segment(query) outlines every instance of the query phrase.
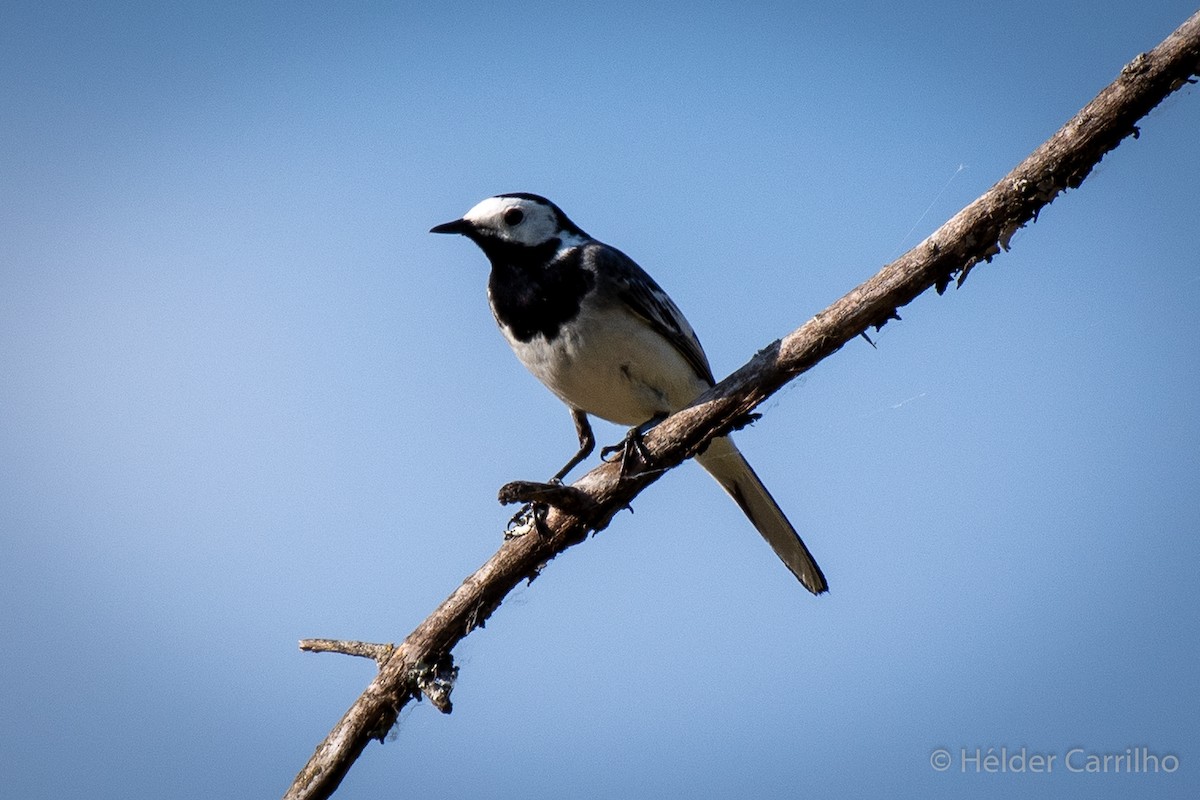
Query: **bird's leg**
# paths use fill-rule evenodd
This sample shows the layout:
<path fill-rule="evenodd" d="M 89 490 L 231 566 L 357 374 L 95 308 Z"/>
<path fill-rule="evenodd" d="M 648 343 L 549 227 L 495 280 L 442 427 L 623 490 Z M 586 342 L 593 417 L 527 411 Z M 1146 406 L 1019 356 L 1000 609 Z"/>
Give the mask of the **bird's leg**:
<path fill-rule="evenodd" d="M 579 450 L 548 482 L 553 485 L 559 485 L 570 471 L 593 452 L 595 445 L 595 439 L 586 413 L 572 407 L 571 412 L 579 442 Z M 523 505 L 509 522 L 506 532 L 506 539 L 518 535 L 517 531 L 531 523 L 539 533 L 544 533 L 544 520 L 549 506 L 543 502 L 531 501 Z"/>
<path fill-rule="evenodd" d="M 567 474 L 576 466 L 590 455 L 594 449 L 595 440 L 586 412 L 572 407 L 571 412 L 579 442 L 579 451 L 550 479 L 550 483 L 560 483 Z"/>
<path fill-rule="evenodd" d="M 660 413 L 638 426 L 630 430 L 620 444 L 601 448 L 601 458 L 607 461 L 611 461 L 610 456 L 620 453 L 621 475 L 627 475 L 631 454 L 635 454 L 643 464 L 647 464 L 652 460 L 642 441 L 643 435 L 668 417 L 668 413 Z"/>

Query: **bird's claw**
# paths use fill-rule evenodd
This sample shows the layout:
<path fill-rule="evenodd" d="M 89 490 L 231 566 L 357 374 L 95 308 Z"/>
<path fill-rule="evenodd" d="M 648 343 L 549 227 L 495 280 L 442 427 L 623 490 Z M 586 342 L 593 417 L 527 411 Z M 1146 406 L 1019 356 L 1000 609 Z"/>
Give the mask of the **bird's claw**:
<path fill-rule="evenodd" d="M 610 463 L 619 457 L 622 478 L 630 473 L 631 459 L 635 458 L 643 465 L 649 465 L 654 460 L 642 440 L 645 433 L 664 419 L 665 415 L 655 417 L 643 424 L 630 430 L 620 444 L 604 447 L 601 451 L 601 459 Z"/>
<path fill-rule="evenodd" d="M 629 475 L 632 461 L 635 458 L 643 464 L 649 463 L 650 456 L 641 439 L 641 435 L 635 431 L 631 431 L 620 444 L 604 447 L 601 451 L 601 459 L 608 463 L 619 460 L 621 476 Z"/>
<path fill-rule="evenodd" d="M 536 532 L 540 535 L 545 535 L 547 531 L 545 521 L 549 508 L 549 504 L 537 502 L 530 502 L 523 505 L 510 519 L 504 531 L 504 540 L 508 540 L 518 538 L 530 532 Z"/>

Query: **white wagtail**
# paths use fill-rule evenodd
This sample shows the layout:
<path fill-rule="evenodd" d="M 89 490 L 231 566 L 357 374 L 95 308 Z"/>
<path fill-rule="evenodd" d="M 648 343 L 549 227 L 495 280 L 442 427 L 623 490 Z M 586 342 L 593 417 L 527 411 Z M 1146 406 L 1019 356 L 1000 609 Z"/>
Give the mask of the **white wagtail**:
<path fill-rule="evenodd" d="M 462 234 L 477 244 L 492 263 L 488 287 L 490 305 L 501 331 L 520 361 L 571 409 L 581 449 L 554 478 L 559 480 L 590 454 L 595 444 L 587 414 L 623 425 L 647 426 L 686 406 L 715 382 L 706 356 L 692 328 L 673 301 L 644 270 L 622 252 L 590 237 L 551 202 L 534 194 L 516 193 L 487 198 L 468 211 L 464 217 L 432 228 L 431 232 Z M 707 449 L 695 458 L 729 494 L 800 582 L 815 595 L 827 590 L 826 580 L 799 535 L 728 436 L 712 440 Z"/>

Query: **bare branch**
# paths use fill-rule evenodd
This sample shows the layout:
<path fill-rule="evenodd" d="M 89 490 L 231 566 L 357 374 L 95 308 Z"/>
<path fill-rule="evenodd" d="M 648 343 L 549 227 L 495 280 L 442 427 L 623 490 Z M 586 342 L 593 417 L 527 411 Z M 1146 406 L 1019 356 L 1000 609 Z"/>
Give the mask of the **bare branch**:
<path fill-rule="evenodd" d="M 498 498 L 501 504 L 526 503 L 539 503 L 553 506 L 572 513 L 584 513 L 591 509 L 593 503 L 588 495 L 572 486 L 524 481 L 513 481 L 500 488 Z"/>
<path fill-rule="evenodd" d="M 299 642 L 299 647 L 302 651 L 313 652 L 332 652 L 355 656 L 370 658 L 380 664 L 384 663 L 394 650 L 396 645 L 364 642 L 324 639 L 304 639 Z"/>
<path fill-rule="evenodd" d="M 971 269 L 1007 248 L 1013 232 L 1029 222 L 1064 189 L 1077 188 L 1103 156 L 1136 130 L 1136 122 L 1200 70 L 1200 16 L 1198 12 L 1151 52 L 1137 56 L 1106 89 L 1010 173 L 925 240 L 786 337 L 767 346 L 734 374 L 646 434 L 644 442 L 654 467 L 622 476 L 618 464 L 601 464 L 567 489 L 526 484 L 510 489 L 509 499 L 537 499 L 559 503 L 547 512 L 537 532 L 511 538 L 381 662 L 377 676 L 320 745 L 285 796 L 286 800 L 329 797 L 370 739 L 384 737 L 409 699 L 423 694 L 446 712 L 456 672 L 449 655 L 456 643 L 485 621 L 517 584 L 534 578 L 547 562 L 594 531 L 603 529 L 617 512 L 668 469 L 701 451 L 710 439 L 743 423 L 747 415 L 775 391 L 867 330 L 898 318 L 897 310 L 931 287 L 943 292 L 952 280 L 961 284 Z M 378 653 L 369 646 L 360 655 Z"/>

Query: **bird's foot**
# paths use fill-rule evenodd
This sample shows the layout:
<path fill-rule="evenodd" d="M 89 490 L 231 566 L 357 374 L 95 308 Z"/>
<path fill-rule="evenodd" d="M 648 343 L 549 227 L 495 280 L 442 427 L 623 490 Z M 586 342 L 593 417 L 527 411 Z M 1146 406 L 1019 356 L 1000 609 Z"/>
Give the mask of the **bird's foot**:
<path fill-rule="evenodd" d="M 549 483 L 514 481 L 502 486 L 497 497 L 502 504 L 522 503 L 520 510 L 509 520 L 505 534 L 506 539 L 516 538 L 533 530 L 546 535 L 549 531 L 546 521 L 550 506 L 569 514 L 579 515 L 588 513 L 596 503 L 586 492 L 572 486 L 565 485 L 559 480 L 552 479 Z"/>
<path fill-rule="evenodd" d="M 508 540 L 518 538 L 532 532 L 543 535 L 547 533 L 545 521 L 549 508 L 549 504 L 538 502 L 527 502 L 509 520 L 504 532 L 504 540 Z"/>
<path fill-rule="evenodd" d="M 601 451 L 602 460 L 609 462 L 619 459 L 622 477 L 630 474 L 634 458 L 643 465 L 648 465 L 652 463 L 653 459 L 643 442 L 643 435 L 666 418 L 667 414 L 661 414 L 634 428 L 630 429 L 620 444 L 604 447 Z"/>

